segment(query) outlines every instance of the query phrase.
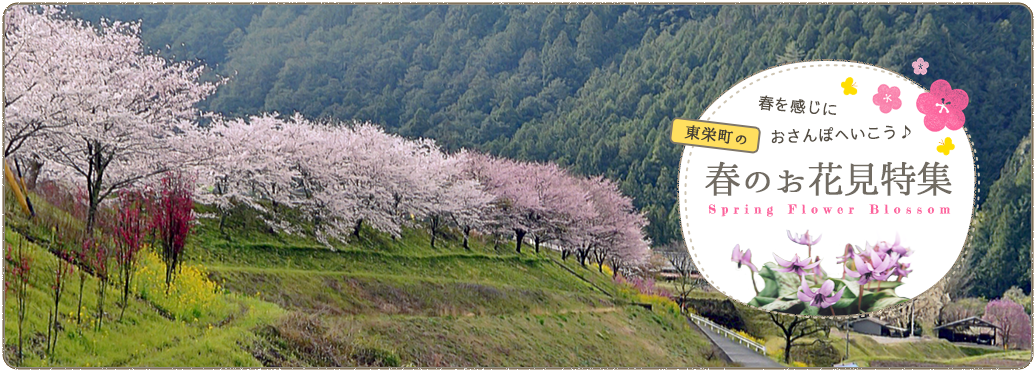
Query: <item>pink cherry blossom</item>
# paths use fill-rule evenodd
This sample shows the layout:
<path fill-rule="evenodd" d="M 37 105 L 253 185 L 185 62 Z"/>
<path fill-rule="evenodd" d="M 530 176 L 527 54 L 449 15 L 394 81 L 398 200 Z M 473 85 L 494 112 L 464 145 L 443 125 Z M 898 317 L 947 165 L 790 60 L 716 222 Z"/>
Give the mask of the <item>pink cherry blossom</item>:
<path fill-rule="evenodd" d="M 951 85 L 945 80 L 937 80 L 932 84 L 930 92 L 920 94 L 917 99 L 916 104 L 918 111 L 925 115 L 924 121 L 925 127 L 934 132 L 941 131 L 944 127 L 954 131 L 962 128 L 965 122 L 965 114 L 961 111 L 968 106 L 969 100 L 968 94 L 964 90 L 958 89 L 952 89 Z"/>
<path fill-rule="evenodd" d="M 636 211 L 629 196 L 622 195 L 615 183 L 601 176 L 580 180 L 583 190 L 588 194 L 591 209 L 588 219 L 579 216 L 587 216 L 586 212 L 569 211 L 577 220 L 560 225 L 571 232 L 561 239 L 561 243 L 572 246 L 590 247 L 596 260 L 600 264 L 603 257 L 607 257 L 613 268 L 617 270 L 643 264 L 650 255 L 650 241 L 645 237 L 643 230 L 647 225 L 647 219 L 643 214 Z"/>
<path fill-rule="evenodd" d="M 899 109 L 902 105 L 902 101 L 899 97 L 900 91 L 898 87 L 890 87 L 884 84 L 883 84 L 878 87 L 878 92 L 872 98 L 872 102 L 879 107 L 880 111 L 887 114 L 893 110 Z"/>
<path fill-rule="evenodd" d="M 160 174 L 175 168 L 197 163 L 209 154 L 191 148 L 189 140 L 197 136 L 195 122 L 200 114 L 195 104 L 210 95 L 219 83 L 202 82 L 203 67 L 187 62 L 174 62 L 145 51 L 141 42 L 139 23 L 103 22 L 96 28 L 84 22 L 71 20 L 59 8 L 16 6 L 5 13 L 5 67 L 4 154 L 9 155 L 36 157 L 46 164 L 43 175 L 54 180 L 86 186 L 89 209 L 86 224 L 88 230 L 93 228 L 99 204 L 120 190 L 156 180 Z"/>

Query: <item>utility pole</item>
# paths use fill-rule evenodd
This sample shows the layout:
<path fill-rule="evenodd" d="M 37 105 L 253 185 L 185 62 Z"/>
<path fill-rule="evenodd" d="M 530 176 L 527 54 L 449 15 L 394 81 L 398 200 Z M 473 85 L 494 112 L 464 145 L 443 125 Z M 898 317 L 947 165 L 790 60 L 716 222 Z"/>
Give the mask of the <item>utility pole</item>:
<path fill-rule="evenodd" d="M 910 333 L 909 337 L 914 337 L 915 330 L 914 325 L 914 307 L 915 301 L 912 300 L 910 306 Z"/>
<path fill-rule="evenodd" d="M 844 324 L 844 328 L 846 337 L 845 356 L 845 360 L 848 361 L 849 357 L 849 340 L 850 322 L 848 321 Z"/>

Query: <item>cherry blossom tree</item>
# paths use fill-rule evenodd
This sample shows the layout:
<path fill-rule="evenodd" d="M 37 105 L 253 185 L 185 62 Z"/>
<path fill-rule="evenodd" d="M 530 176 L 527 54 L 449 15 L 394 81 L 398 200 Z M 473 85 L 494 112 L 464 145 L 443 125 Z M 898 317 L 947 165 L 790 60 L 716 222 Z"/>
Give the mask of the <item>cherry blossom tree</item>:
<path fill-rule="evenodd" d="M 217 84 L 198 81 L 203 69 L 190 63 L 173 63 L 156 55 L 144 53 L 137 23 L 105 23 L 94 29 L 84 22 L 56 20 L 60 12 L 47 7 L 40 13 L 32 9 L 17 8 L 7 19 L 12 22 L 5 32 L 6 41 L 13 39 L 10 64 L 20 63 L 5 71 L 5 80 L 15 88 L 5 95 L 5 114 L 12 136 L 5 135 L 5 152 L 18 153 L 31 147 L 34 155 L 51 164 L 45 171 L 55 180 L 78 180 L 85 183 L 88 199 L 87 229 L 93 229 L 99 204 L 114 192 L 194 160 L 200 153 L 189 148 L 188 132 L 197 131 L 193 122 L 199 114 L 194 104 L 213 92 Z M 17 42 L 41 34 L 47 35 L 45 41 Z"/>
<path fill-rule="evenodd" d="M 433 190 L 428 201 L 429 210 L 427 215 L 428 225 L 431 232 L 431 247 L 435 247 L 436 237 L 441 226 L 447 223 L 452 223 L 461 229 L 464 235 L 463 248 L 470 249 L 468 243 L 470 231 L 479 224 L 492 200 L 492 196 L 484 191 L 478 181 L 464 170 L 464 165 L 470 153 L 460 152 L 454 155 L 445 157 L 443 161 L 436 163 L 439 168 L 433 172 L 436 186 Z"/>
<path fill-rule="evenodd" d="M 1005 349 L 1009 347 L 1024 349 L 1031 349 L 1031 342 L 1032 336 L 1031 321 L 1029 317 L 1025 312 L 1022 306 L 1012 301 L 1004 299 L 998 299 L 989 302 L 986 307 L 985 313 L 983 319 L 995 324 L 999 326 L 1003 344 Z"/>
<path fill-rule="evenodd" d="M 467 229 L 477 227 L 496 237 L 509 238 L 523 231 L 522 239 L 527 232 L 522 225 L 516 225 L 521 220 L 514 220 L 508 211 L 514 208 L 514 201 L 506 196 L 501 190 L 506 183 L 500 180 L 511 172 L 517 170 L 518 163 L 512 160 L 494 157 L 483 153 L 465 151 L 458 155 L 462 175 L 477 182 L 484 193 L 488 195 L 490 201 L 480 214 L 469 219 Z M 517 243 L 522 240 L 516 239 Z"/>
<path fill-rule="evenodd" d="M 272 113 L 240 119 L 214 118 L 211 128 L 211 152 L 219 155 L 198 173 L 207 174 L 201 180 L 200 202 L 216 205 L 222 211 L 220 227 L 226 214 L 236 204 L 241 203 L 271 216 L 265 222 L 272 227 L 289 233 L 294 232 L 294 227 L 285 223 L 279 214 L 281 207 L 298 210 L 317 226 L 321 238 L 340 235 L 351 227 L 356 200 L 348 191 L 347 184 L 351 181 L 354 168 L 348 157 L 354 147 L 354 137 L 348 127 L 334 128 L 323 127 L 296 114 L 287 118 Z"/>
<path fill-rule="evenodd" d="M 296 115 L 289 118 L 270 114 L 246 119 L 215 118 L 211 131 L 216 144 L 210 146 L 212 153 L 220 154 L 209 168 L 209 181 L 200 200 L 218 205 L 224 211 L 238 201 L 267 212 L 266 202 L 301 210 L 317 225 L 323 237 L 343 238 L 350 233 L 358 238 L 363 224 L 398 237 L 404 224 L 433 215 L 439 221 L 480 203 L 479 189 L 457 175 L 456 166 L 431 140 L 410 140 L 384 132 L 380 127 L 366 123 L 346 124 L 335 122 L 317 123 Z M 276 221 L 267 221 L 286 231 L 292 228 Z"/>
<path fill-rule="evenodd" d="M 61 88 L 66 77 L 65 69 L 75 65 L 81 54 L 74 48 L 81 43 L 86 44 L 93 36 L 88 28 L 81 27 L 77 21 L 69 20 L 61 8 L 52 6 L 33 7 L 21 5 L 10 7 L 4 14 L 4 97 L 3 101 L 5 125 L 3 139 L 4 158 L 13 157 L 19 171 L 22 163 L 27 163 L 31 175 L 28 181 L 30 187 L 34 185 L 36 172 L 42 164 L 39 154 L 30 149 L 39 147 L 38 141 L 43 133 L 62 127 L 66 123 L 53 119 L 75 92 Z"/>
<path fill-rule="evenodd" d="M 497 219 L 498 225 L 512 230 L 516 239 L 516 251 L 520 253 L 522 242 L 527 234 L 532 234 L 537 253 L 541 243 L 564 238 L 572 231 L 577 222 L 590 218 L 593 212 L 589 207 L 588 195 L 579 186 L 578 180 L 570 175 L 555 164 L 547 164 L 516 162 L 505 160 L 497 160 L 489 179 L 490 193 L 496 195 Z"/>
<path fill-rule="evenodd" d="M 492 217 L 492 203 L 495 196 L 487 192 L 481 182 L 483 178 L 472 168 L 473 158 L 486 157 L 483 155 L 462 150 L 451 156 L 451 168 L 457 172 L 455 177 L 467 185 L 475 187 L 478 191 L 465 191 L 463 187 L 454 191 L 461 195 L 454 197 L 459 200 L 461 206 L 450 213 L 453 224 L 460 228 L 463 234 L 463 245 L 464 249 L 470 249 L 469 244 L 470 234 L 473 229 L 483 229 L 488 225 L 486 221 Z"/>
<path fill-rule="evenodd" d="M 646 218 L 635 210 L 631 199 L 621 194 L 614 182 L 599 176 L 584 180 L 583 187 L 587 190 L 596 213 L 594 217 L 584 221 L 580 226 L 583 242 L 576 254 L 582 264 L 590 254 L 597 263 L 599 270 L 603 270 L 604 261 L 609 260 L 615 274 L 623 267 L 637 265 L 645 261 L 650 253 L 650 245 L 643 232 L 643 228 L 648 224 Z"/>
<path fill-rule="evenodd" d="M 469 153 L 463 166 L 468 175 L 479 182 L 483 191 L 492 196 L 491 207 L 485 215 L 483 226 L 491 233 L 498 236 L 507 237 L 514 236 L 516 251 L 520 253 L 522 244 L 525 237 L 531 230 L 532 222 L 529 218 L 532 214 L 531 210 L 537 207 L 537 202 L 531 189 L 524 179 L 526 170 L 525 165 L 508 159 L 496 158 L 488 155 L 476 153 Z"/>
<path fill-rule="evenodd" d="M 463 169 L 473 178 L 479 181 L 485 191 L 494 197 L 491 210 L 487 214 L 486 226 L 496 234 L 515 237 L 515 248 L 519 253 L 525 236 L 532 233 L 535 243 L 557 240 L 565 258 L 573 251 L 583 266 L 592 253 L 602 271 L 605 260 L 610 259 L 614 267 L 629 266 L 641 263 L 648 257 L 650 250 L 642 230 L 646 225 L 646 219 L 634 210 L 631 199 L 622 195 L 614 183 L 602 177 L 580 179 L 569 174 L 556 165 L 518 162 L 475 153 L 467 154 Z"/>
<path fill-rule="evenodd" d="M 410 219 L 422 219 L 431 212 L 438 179 L 443 176 L 436 173 L 442 168 L 443 154 L 432 140 L 407 140 L 399 136 L 386 133 L 375 125 L 364 123 L 349 127 L 335 126 L 315 127 L 326 132 L 322 136 L 325 142 L 317 144 L 326 154 L 310 163 L 303 171 L 318 189 L 322 189 L 327 198 L 347 198 L 353 202 L 342 205 L 342 215 L 349 216 L 353 222 L 352 235 L 358 238 L 363 224 L 396 237 L 400 234 L 403 225 Z"/>
<path fill-rule="evenodd" d="M 263 212 L 269 212 L 264 201 L 304 210 L 311 215 L 318 212 L 315 207 L 322 201 L 315 196 L 313 173 L 310 169 L 318 169 L 322 164 L 312 164 L 321 160 L 316 157 L 333 149 L 318 150 L 322 132 L 313 127 L 311 123 L 298 115 L 285 119 L 280 118 L 274 113 L 243 119 L 229 119 L 215 117 L 211 126 L 211 153 L 219 155 L 196 173 L 206 175 L 199 179 L 200 185 L 205 191 L 198 194 L 200 202 L 214 205 L 221 211 L 220 228 L 222 229 L 225 216 L 235 203 L 242 203 Z M 347 208 L 328 207 L 332 210 L 342 211 Z M 333 198 L 326 203 L 335 203 Z"/>
<path fill-rule="evenodd" d="M 535 194 L 535 199 L 538 203 L 538 208 L 531 211 L 532 231 L 536 252 L 538 253 L 540 244 L 560 240 L 572 233 L 579 221 L 590 219 L 595 216 L 588 193 L 580 184 L 580 179 L 571 175 L 553 163 L 540 164 L 534 163 L 526 166 L 526 182 L 532 185 L 531 189 Z"/>

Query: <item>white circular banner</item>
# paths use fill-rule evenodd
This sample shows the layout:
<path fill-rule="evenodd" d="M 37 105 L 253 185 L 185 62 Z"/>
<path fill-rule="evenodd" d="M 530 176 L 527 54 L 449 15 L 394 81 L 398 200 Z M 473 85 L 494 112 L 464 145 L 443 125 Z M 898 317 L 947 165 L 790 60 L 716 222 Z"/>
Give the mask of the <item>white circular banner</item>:
<path fill-rule="evenodd" d="M 963 250 L 973 212 L 976 174 L 972 149 L 963 127 L 968 94 L 939 79 L 927 90 L 897 73 L 865 64 L 837 61 L 814 61 L 789 64 L 765 70 L 736 84 L 708 108 L 699 120 L 674 120 L 673 142 L 685 144 L 679 180 L 679 204 L 683 233 L 691 256 L 706 280 L 732 298 L 766 310 L 809 315 L 844 315 L 877 311 L 906 301 L 930 288 L 947 273 Z"/>

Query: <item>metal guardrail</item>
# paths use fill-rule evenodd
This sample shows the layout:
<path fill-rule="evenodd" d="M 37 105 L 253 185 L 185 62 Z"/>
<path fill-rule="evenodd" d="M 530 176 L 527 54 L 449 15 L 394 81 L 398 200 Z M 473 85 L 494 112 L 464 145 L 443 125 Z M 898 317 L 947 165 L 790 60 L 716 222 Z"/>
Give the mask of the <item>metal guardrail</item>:
<path fill-rule="evenodd" d="M 756 352 L 763 355 L 767 355 L 765 346 L 754 341 L 750 340 L 719 325 L 703 317 L 688 312 L 687 315 L 690 320 L 699 326 L 707 328 L 743 345 Z"/>

